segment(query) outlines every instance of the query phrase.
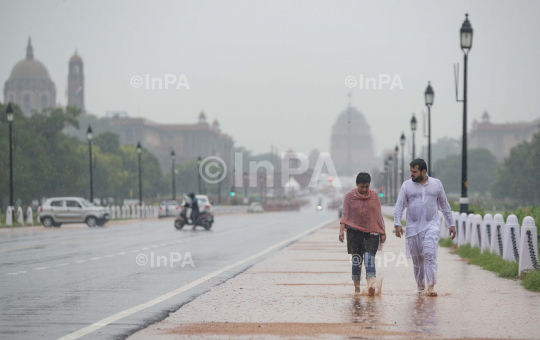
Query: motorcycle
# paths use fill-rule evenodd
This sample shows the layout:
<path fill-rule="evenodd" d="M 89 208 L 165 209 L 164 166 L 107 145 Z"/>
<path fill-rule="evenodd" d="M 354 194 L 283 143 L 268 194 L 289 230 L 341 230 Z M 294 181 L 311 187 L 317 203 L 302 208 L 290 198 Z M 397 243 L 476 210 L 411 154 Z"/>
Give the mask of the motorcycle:
<path fill-rule="evenodd" d="M 197 218 L 196 225 L 204 227 L 207 230 L 211 229 L 212 225 L 214 222 L 214 217 L 211 212 L 206 210 L 201 210 Z M 175 221 L 174 225 L 176 229 L 180 230 L 187 224 L 193 224 L 191 220 L 192 219 L 188 219 L 187 214 L 188 207 L 184 206 L 181 211 L 179 217 Z"/>

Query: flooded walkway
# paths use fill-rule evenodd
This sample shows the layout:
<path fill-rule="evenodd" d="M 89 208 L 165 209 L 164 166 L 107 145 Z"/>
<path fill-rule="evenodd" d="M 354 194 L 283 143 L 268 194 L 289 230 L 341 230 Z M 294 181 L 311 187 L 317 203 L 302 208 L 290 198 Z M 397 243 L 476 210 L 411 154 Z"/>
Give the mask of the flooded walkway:
<path fill-rule="evenodd" d="M 404 238 L 398 239 L 392 232 L 392 222 L 385 219 L 388 236 L 384 251 L 377 254 L 380 260 L 376 273 L 382 281 L 382 294 L 373 297 L 361 295 L 355 296 L 351 277 L 351 262 L 345 244 L 338 241 L 338 223 L 328 226 L 283 249 L 276 254 L 185 305 L 162 322 L 153 325 L 131 336 L 131 340 L 154 338 L 161 339 L 183 339 L 198 337 L 221 339 L 234 337 L 248 339 L 293 338 L 345 339 L 376 338 L 386 339 L 419 338 L 540 338 L 540 294 L 526 291 L 516 281 L 497 277 L 492 273 L 468 264 L 445 248 L 439 248 L 437 286 L 438 297 L 422 296 L 415 292 L 416 287 L 411 260 L 405 260 Z M 366 289 L 364 268 L 362 268 L 362 290 Z"/>

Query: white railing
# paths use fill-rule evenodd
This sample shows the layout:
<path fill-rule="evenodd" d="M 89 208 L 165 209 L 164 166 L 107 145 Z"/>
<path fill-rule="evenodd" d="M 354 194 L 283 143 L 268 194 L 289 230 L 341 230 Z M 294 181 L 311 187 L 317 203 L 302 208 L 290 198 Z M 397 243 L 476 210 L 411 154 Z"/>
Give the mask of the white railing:
<path fill-rule="evenodd" d="M 453 212 L 454 222 L 455 220 L 457 234 L 453 241 L 459 246 L 469 244 L 473 247 L 478 247 L 482 250 L 490 249 L 489 251 L 498 255 L 509 261 L 519 261 L 519 276 L 525 271 L 533 269 L 540 269 L 538 262 L 538 245 L 537 230 L 534 219 L 530 216 L 524 217 L 523 224 L 520 228 L 517 217 L 513 215 L 508 216 L 506 224 L 502 215 L 497 213 L 495 216 L 486 213 L 484 217 L 478 214 L 469 214 Z M 440 233 L 441 237 L 449 237 L 449 230 L 442 213 L 439 211 L 440 224 L 441 228 Z M 381 206 L 382 214 L 389 216 L 394 216 L 395 206 Z M 402 216 L 406 216 L 405 210 Z"/>

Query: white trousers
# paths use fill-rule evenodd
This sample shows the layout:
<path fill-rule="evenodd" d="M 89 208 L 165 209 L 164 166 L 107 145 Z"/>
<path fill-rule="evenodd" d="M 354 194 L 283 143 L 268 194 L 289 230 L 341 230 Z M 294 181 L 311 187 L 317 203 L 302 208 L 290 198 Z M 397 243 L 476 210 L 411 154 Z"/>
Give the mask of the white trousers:
<path fill-rule="evenodd" d="M 425 281 L 427 281 L 427 286 L 436 284 L 437 262 L 438 243 L 440 238 L 440 228 L 437 226 L 430 226 L 425 230 L 416 235 L 409 237 L 407 237 L 406 242 L 408 256 L 406 257 L 412 258 L 414 266 L 414 273 L 417 284 L 420 289 L 425 289 Z"/>

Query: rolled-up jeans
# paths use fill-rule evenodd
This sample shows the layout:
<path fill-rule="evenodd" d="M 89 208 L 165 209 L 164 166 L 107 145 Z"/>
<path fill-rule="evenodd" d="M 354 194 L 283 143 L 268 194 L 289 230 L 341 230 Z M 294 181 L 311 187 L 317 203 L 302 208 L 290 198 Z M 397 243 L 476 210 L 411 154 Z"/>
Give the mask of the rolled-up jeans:
<path fill-rule="evenodd" d="M 348 253 L 352 255 L 352 281 L 360 281 L 362 263 L 364 263 L 366 270 L 366 279 L 376 278 L 375 257 L 378 248 L 379 238 L 379 234 L 363 232 L 347 226 L 347 243 Z"/>

